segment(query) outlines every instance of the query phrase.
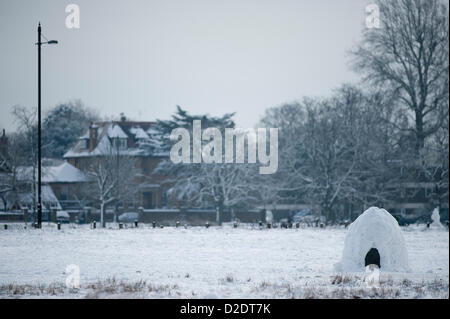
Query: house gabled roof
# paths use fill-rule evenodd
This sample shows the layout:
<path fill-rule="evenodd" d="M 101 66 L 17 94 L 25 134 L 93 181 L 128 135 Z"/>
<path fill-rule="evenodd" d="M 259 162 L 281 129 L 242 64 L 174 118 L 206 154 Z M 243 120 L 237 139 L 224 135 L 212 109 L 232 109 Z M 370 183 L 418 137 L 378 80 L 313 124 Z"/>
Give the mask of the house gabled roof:
<path fill-rule="evenodd" d="M 58 166 L 48 167 L 43 177 L 43 183 L 73 183 L 86 182 L 87 179 L 83 172 L 78 169 L 69 163 L 65 162 Z"/>
<path fill-rule="evenodd" d="M 87 179 L 83 172 L 78 169 L 69 163 L 67 162 L 62 163 L 62 164 L 54 166 L 42 166 L 42 182 L 47 184 L 50 183 L 79 183 L 86 182 Z M 18 180 L 23 181 L 31 181 L 33 174 L 33 167 L 29 166 L 25 166 L 17 168 L 17 176 Z M 35 170 L 36 177 L 37 179 L 37 170 Z"/>
<path fill-rule="evenodd" d="M 87 157 L 107 155 L 113 150 L 113 139 L 127 139 L 128 143 L 127 148 L 118 150 L 119 154 L 133 156 L 166 156 L 168 155 L 154 150 L 151 152 L 143 145 L 159 145 L 156 141 L 152 141 L 151 132 L 153 132 L 152 127 L 156 124 L 153 122 L 142 122 L 120 121 L 114 122 L 102 122 L 94 123 L 91 127 L 97 129 L 97 135 L 96 144 L 91 151 L 89 148 L 89 143 L 85 142 L 89 139 L 89 128 L 68 151 L 64 155 L 64 159 L 72 158 Z M 114 152 L 118 151 L 114 148 Z"/>
<path fill-rule="evenodd" d="M 78 138 L 79 140 L 88 139 L 89 139 L 89 129 L 87 129 L 83 135 Z"/>
<path fill-rule="evenodd" d="M 43 207 L 45 209 L 50 209 L 49 205 L 50 205 L 59 210 L 63 209 L 62 208 L 57 198 L 52 189 L 49 185 L 43 185 L 41 191 L 41 195 Z M 33 196 L 31 192 L 26 192 L 28 193 L 20 193 L 18 196 L 17 202 L 19 202 L 21 206 L 25 205 L 31 207 L 33 207 L 32 206 L 34 202 Z"/>
<path fill-rule="evenodd" d="M 115 123 L 112 123 L 108 128 L 108 137 L 111 138 L 128 138 L 128 137 L 121 128 L 120 126 Z"/>
<path fill-rule="evenodd" d="M 145 140 L 150 139 L 149 135 L 147 134 L 145 130 L 140 127 L 134 127 L 130 129 L 130 132 L 134 135 L 136 139 L 141 140 Z"/>

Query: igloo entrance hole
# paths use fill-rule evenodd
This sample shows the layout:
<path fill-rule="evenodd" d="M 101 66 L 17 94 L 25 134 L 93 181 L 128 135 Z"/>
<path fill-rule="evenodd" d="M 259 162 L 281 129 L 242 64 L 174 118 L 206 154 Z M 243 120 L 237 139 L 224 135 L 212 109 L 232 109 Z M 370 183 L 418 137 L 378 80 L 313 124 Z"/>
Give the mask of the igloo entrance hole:
<path fill-rule="evenodd" d="M 367 266 L 373 264 L 377 265 L 380 269 L 381 268 L 380 259 L 380 255 L 377 249 L 375 248 L 371 248 L 368 252 L 365 257 L 365 266 Z"/>

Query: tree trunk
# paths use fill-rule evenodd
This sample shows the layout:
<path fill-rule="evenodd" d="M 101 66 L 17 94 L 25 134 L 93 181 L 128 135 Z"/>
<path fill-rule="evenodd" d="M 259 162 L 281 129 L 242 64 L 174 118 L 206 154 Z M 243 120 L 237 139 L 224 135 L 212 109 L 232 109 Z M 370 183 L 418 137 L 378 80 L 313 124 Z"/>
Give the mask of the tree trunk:
<path fill-rule="evenodd" d="M 327 204 L 323 209 L 324 213 L 325 212 L 327 223 L 330 222 L 333 224 L 335 223 L 336 219 L 336 217 L 331 208 Z"/>
<path fill-rule="evenodd" d="M 104 216 L 104 204 L 102 201 L 101 206 L 101 224 L 103 228 L 106 228 L 106 222 Z"/>
<path fill-rule="evenodd" d="M 420 110 L 416 110 L 415 115 L 416 119 L 416 151 L 419 152 L 424 146 L 424 142 L 425 138 L 424 136 L 423 119 L 423 115 L 421 111 Z"/>
<path fill-rule="evenodd" d="M 117 223 L 118 223 L 118 209 L 119 208 L 115 207 L 114 214 L 114 222 Z"/>

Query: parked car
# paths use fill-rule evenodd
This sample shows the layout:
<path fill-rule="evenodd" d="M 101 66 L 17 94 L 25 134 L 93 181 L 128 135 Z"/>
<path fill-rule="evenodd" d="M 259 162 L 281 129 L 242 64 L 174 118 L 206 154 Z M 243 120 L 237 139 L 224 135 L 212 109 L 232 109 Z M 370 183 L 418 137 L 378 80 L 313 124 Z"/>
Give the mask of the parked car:
<path fill-rule="evenodd" d="M 139 219 L 139 213 L 137 212 L 125 212 L 118 217 L 118 221 L 124 223 L 131 223 Z"/>
<path fill-rule="evenodd" d="M 66 211 L 57 211 L 56 216 L 56 221 L 62 223 L 70 223 L 70 216 L 68 212 Z"/>
<path fill-rule="evenodd" d="M 283 218 L 281 219 L 280 219 L 279 223 L 281 228 L 288 228 L 289 222 L 288 218 Z"/>
<path fill-rule="evenodd" d="M 298 212 L 294 215 L 292 219 L 294 223 L 300 223 L 313 224 L 318 218 L 315 216 L 314 216 L 312 211 L 308 209 L 305 209 Z"/>

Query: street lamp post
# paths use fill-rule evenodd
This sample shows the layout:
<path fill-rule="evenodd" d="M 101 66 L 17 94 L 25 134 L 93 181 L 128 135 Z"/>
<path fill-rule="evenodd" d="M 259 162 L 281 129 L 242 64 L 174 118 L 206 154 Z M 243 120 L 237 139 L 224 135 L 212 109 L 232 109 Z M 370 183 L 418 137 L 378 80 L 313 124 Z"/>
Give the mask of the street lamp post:
<path fill-rule="evenodd" d="M 41 39 L 42 34 L 41 31 L 41 25 L 39 22 L 38 29 L 38 41 L 36 44 L 38 47 L 38 228 L 41 228 L 42 224 L 42 207 L 41 184 L 41 46 L 44 44 L 55 44 L 59 43 L 55 40 L 51 40 L 46 42 L 42 42 Z"/>

